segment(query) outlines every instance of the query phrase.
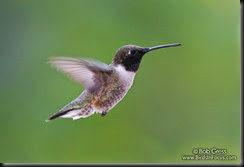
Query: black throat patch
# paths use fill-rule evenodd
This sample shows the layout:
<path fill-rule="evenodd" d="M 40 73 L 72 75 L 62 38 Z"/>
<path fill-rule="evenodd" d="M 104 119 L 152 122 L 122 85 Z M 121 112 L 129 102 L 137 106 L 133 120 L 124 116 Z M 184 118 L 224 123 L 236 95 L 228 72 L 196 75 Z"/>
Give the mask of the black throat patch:
<path fill-rule="evenodd" d="M 141 62 L 142 56 L 143 55 L 140 54 L 130 57 L 127 58 L 122 61 L 122 65 L 124 66 L 127 71 L 137 72 L 135 71 L 137 71 L 139 67 Z"/>
<path fill-rule="evenodd" d="M 127 71 L 133 72 L 137 72 L 138 68 L 139 70 L 140 63 L 140 62 L 135 64 L 131 64 L 123 63 L 123 65 Z"/>

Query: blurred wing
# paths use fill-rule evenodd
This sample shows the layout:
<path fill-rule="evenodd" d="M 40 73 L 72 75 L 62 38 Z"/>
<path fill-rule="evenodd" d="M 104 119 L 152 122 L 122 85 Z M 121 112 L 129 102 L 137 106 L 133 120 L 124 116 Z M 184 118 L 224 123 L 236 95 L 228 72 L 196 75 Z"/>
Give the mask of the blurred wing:
<path fill-rule="evenodd" d="M 54 57 L 49 60 L 49 63 L 57 69 L 68 75 L 74 80 L 81 84 L 91 93 L 102 85 L 102 81 L 108 77 L 112 72 L 111 68 L 106 64 L 92 59 L 84 58 L 79 58 L 59 57 Z"/>

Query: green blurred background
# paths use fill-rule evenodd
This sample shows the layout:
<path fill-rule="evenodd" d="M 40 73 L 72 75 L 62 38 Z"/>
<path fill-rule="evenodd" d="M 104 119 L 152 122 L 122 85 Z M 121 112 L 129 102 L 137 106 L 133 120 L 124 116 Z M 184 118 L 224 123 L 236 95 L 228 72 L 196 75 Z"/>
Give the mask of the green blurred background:
<path fill-rule="evenodd" d="M 240 163 L 240 12 L 240 2 L 229 0 L 105 0 L 64 0 L 21 0 L 0 0 L 0 53 L 1 57 L 0 74 L 0 132 L 0 162 L 20 162 L 117 163 Z M 175 42 L 183 43 L 182 46 L 154 51 L 144 57 L 132 88 L 124 99 L 103 118 L 97 114 L 85 119 L 74 121 L 70 119 L 58 119 L 49 123 L 43 122 L 47 117 L 57 111 L 79 95 L 84 88 L 49 66 L 47 59 L 52 56 L 91 57 L 110 64 L 116 50 L 123 45 L 130 44 L 140 45 L 144 47 Z M 239 159 L 230 161 L 183 161 L 180 155 L 191 154 L 194 147 L 213 148 L 226 148 L 229 155 L 237 155 Z"/>

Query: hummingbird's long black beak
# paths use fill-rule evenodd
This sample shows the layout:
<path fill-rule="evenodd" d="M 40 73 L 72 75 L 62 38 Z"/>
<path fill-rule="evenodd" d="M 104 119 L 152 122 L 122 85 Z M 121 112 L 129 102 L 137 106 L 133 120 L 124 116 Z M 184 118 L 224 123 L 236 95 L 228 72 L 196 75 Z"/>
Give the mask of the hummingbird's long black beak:
<path fill-rule="evenodd" d="M 175 44 L 168 44 L 156 46 L 150 47 L 144 49 L 142 50 L 146 53 L 153 50 L 164 48 L 169 47 L 179 46 L 182 44 L 178 43 L 173 43 Z"/>

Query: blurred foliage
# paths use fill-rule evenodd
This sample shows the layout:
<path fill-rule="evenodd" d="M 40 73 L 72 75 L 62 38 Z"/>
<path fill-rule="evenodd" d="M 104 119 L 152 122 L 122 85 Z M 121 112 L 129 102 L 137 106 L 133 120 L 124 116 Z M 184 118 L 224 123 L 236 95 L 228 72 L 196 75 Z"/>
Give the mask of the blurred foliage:
<path fill-rule="evenodd" d="M 52 162 L 97 163 L 205 163 L 240 163 L 240 6 L 239 1 L 221 0 L 116 0 L 63 0 L 0 0 L 0 53 L 1 57 L 0 76 L 0 119 L 1 123 L 0 152 L 0 162 Z M 91 57 L 109 64 L 118 48 L 127 44 L 136 44 L 144 47 L 175 42 L 183 43 L 182 46 L 154 51 L 145 56 L 142 63 L 132 88 L 124 99 L 103 118 L 97 114 L 85 119 L 74 121 L 70 119 L 58 119 L 49 123 L 43 122 L 47 117 L 57 111 L 80 94 L 82 87 L 54 69 L 47 64 L 48 58 L 52 56 Z M 180 155 L 191 154 L 194 147 L 214 147 L 227 149 L 229 155 L 238 155 L 237 161 L 183 161 Z"/>

